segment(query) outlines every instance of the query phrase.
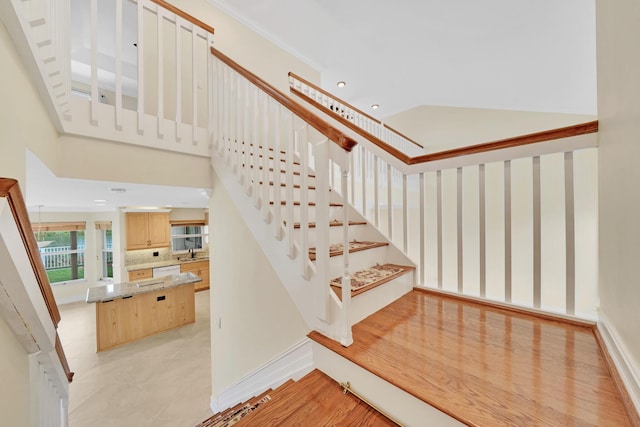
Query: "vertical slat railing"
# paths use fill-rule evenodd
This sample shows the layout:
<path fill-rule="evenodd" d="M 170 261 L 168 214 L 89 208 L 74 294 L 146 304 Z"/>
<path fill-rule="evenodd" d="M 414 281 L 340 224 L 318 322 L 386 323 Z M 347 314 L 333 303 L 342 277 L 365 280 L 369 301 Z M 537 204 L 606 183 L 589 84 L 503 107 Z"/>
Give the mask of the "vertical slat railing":
<path fill-rule="evenodd" d="M 175 121 L 176 141 L 180 141 L 182 138 L 182 114 L 183 108 L 182 103 L 183 99 L 182 95 L 183 91 L 182 88 L 182 63 L 183 59 L 181 38 L 182 30 L 182 19 L 177 16 L 175 24 L 175 55 L 176 59 L 175 64 L 175 84 L 176 88 Z"/>
<path fill-rule="evenodd" d="M 122 47 L 123 25 L 123 0 L 116 0 L 115 3 L 115 125 L 117 130 L 122 130 L 122 118 L 123 112 L 122 95 Z"/>
<path fill-rule="evenodd" d="M 157 69 L 158 74 L 157 97 L 157 134 L 159 138 L 162 138 L 164 134 L 164 57 L 164 13 L 162 8 L 158 7 L 156 13 L 157 35 Z"/>
<path fill-rule="evenodd" d="M 145 86 L 144 82 L 145 70 L 144 51 L 143 47 L 145 46 L 144 32 L 144 16 L 145 12 L 143 1 L 138 1 L 137 4 L 137 66 L 137 131 L 140 135 L 144 133 L 145 125 Z"/>
<path fill-rule="evenodd" d="M 98 115 L 97 110 L 99 99 L 98 83 L 97 60 L 98 48 L 97 50 L 98 42 L 98 21 L 97 0 L 91 0 L 90 5 L 91 35 L 90 45 L 91 47 L 91 90 L 90 115 L 92 124 L 97 125 L 98 123 Z"/>

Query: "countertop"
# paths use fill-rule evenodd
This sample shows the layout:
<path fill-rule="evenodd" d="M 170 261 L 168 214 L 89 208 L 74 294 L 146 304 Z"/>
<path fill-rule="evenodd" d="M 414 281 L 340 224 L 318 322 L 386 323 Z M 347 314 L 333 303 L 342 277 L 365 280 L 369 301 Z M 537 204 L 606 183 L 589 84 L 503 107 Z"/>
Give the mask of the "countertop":
<path fill-rule="evenodd" d="M 177 265 L 201 261 L 209 261 L 209 257 L 198 257 L 194 258 L 188 258 L 180 260 L 175 259 L 148 263 L 131 265 L 125 267 L 127 272 L 129 272 L 146 269 L 153 268 L 163 267 Z"/>
<path fill-rule="evenodd" d="M 93 303 L 109 301 L 114 299 L 128 297 L 160 290 L 198 282 L 203 280 L 192 273 L 188 272 L 176 275 L 150 279 L 133 282 L 127 282 L 116 284 L 112 284 L 90 288 L 87 291 L 86 303 Z"/>

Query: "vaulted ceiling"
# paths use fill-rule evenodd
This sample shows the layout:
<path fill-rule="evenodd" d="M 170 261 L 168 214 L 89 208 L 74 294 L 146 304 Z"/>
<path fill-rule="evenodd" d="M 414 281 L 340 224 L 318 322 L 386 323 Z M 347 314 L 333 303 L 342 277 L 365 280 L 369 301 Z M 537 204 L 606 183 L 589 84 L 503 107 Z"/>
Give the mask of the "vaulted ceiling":
<path fill-rule="evenodd" d="M 208 0 L 321 71 L 323 87 L 367 112 L 373 103 L 382 107 L 373 114 L 381 118 L 420 105 L 433 105 L 586 114 L 596 114 L 595 0 L 403 0 L 394 2 L 378 0 Z M 345 80 L 348 85 L 339 91 L 335 82 Z"/>

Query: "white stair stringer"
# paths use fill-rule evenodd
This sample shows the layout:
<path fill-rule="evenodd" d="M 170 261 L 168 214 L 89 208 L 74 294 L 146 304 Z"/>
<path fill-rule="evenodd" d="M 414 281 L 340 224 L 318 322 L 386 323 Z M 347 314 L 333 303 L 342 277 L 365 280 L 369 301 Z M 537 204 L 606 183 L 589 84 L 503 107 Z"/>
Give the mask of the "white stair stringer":
<path fill-rule="evenodd" d="M 456 427 L 465 425 L 457 420 L 411 395 L 381 378 L 316 342 L 313 342 L 313 351 L 314 367 L 325 373 L 339 383 L 349 382 L 352 389 L 360 394 L 369 401 L 406 426 L 425 426 Z"/>
<path fill-rule="evenodd" d="M 226 165 L 224 159 L 214 150 L 211 157 L 213 171 L 235 204 L 247 227 L 255 238 L 269 262 L 274 266 L 274 270 L 304 319 L 309 329 L 321 330 L 329 336 L 333 336 L 332 326 L 319 320 L 315 314 L 313 281 L 302 278 L 301 269 L 300 253 L 293 259 L 288 256 L 288 243 L 286 237 L 281 240 L 275 239 L 274 225 L 265 223 L 262 212 L 255 207 L 254 199 L 246 195 L 244 188 L 234 174 L 230 166 Z"/>

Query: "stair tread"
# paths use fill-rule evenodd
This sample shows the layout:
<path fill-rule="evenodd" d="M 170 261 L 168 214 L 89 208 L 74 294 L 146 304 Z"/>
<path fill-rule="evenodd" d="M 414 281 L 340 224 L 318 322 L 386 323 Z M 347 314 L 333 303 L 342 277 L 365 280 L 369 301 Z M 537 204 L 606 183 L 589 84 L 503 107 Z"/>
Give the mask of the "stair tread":
<path fill-rule="evenodd" d="M 388 282 L 410 271 L 416 270 L 414 266 L 401 265 L 387 263 L 389 264 L 376 265 L 363 270 L 359 270 L 351 275 L 351 283 L 352 287 L 351 292 L 352 297 L 372 289 Z M 331 288 L 335 291 L 339 298 L 341 298 L 342 289 L 341 288 L 341 276 L 331 280 L 330 284 Z"/>
<path fill-rule="evenodd" d="M 349 242 L 349 253 L 352 253 L 380 247 L 388 246 L 390 244 L 387 242 L 359 241 L 354 240 L 354 241 Z M 343 244 L 341 243 L 330 245 L 329 250 L 329 257 L 339 256 L 343 254 Z M 313 262 L 316 258 L 316 248 L 314 247 L 309 249 L 309 257 Z"/>
<path fill-rule="evenodd" d="M 330 228 L 331 227 L 338 226 L 343 226 L 343 222 L 342 221 L 334 220 L 329 223 Z M 358 225 L 365 225 L 368 223 L 365 221 L 349 221 L 349 226 Z M 301 223 L 297 222 L 293 224 L 293 229 L 297 229 L 301 228 Z M 316 223 L 314 222 L 310 222 L 308 226 L 310 227 L 308 228 L 316 228 Z M 285 224 L 286 226 L 286 221 Z"/>
<path fill-rule="evenodd" d="M 252 425 L 269 426 L 292 425 L 308 425 L 311 421 L 316 425 L 348 425 L 371 426 L 390 426 L 394 424 L 352 395 L 344 395 L 339 384 L 325 374 L 316 369 L 280 393 L 277 388 L 272 395 L 272 399 L 259 410 L 249 414 L 236 424 L 238 427 Z M 357 420 L 354 424 L 347 420 Z"/>

